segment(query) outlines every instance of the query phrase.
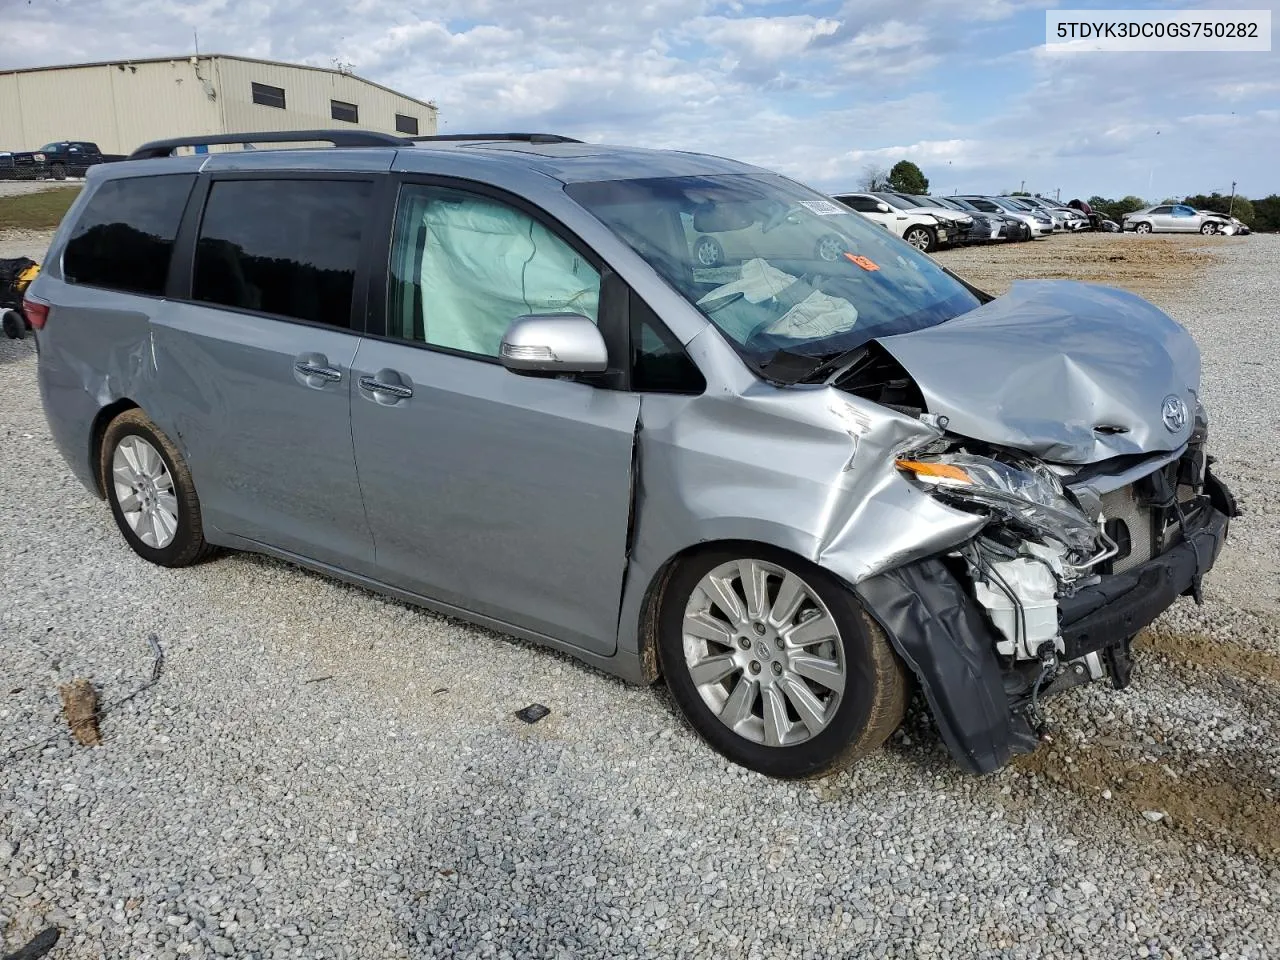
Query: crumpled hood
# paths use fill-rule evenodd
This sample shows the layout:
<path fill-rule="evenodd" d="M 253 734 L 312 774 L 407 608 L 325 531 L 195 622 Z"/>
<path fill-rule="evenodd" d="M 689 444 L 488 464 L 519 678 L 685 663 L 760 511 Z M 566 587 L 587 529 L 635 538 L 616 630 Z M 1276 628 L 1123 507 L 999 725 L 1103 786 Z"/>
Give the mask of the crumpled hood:
<path fill-rule="evenodd" d="M 1200 384 L 1200 354 L 1191 335 L 1162 311 L 1136 295 L 1112 288 L 1068 281 L 1020 281 L 1003 296 L 945 324 L 879 340 L 917 382 L 930 412 L 948 417 L 948 432 L 1022 450 L 1050 461 L 1083 465 L 1119 455 L 1174 450 L 1186 442 L 1192 432 Z M 1185 415 L 1174 429 L 1166 425 L 1165 404 L 1173 396 L 1185 403 Z"/>

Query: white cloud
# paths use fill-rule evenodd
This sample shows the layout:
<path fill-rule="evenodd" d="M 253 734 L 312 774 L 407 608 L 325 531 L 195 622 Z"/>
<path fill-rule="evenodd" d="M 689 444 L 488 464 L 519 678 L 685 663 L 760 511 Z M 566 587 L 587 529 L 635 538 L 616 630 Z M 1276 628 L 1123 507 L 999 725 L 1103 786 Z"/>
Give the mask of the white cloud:
<path fill-rule="evenodd" d="M 1074 193 L 1187 193 L 1234 179 L 1252 194 L 1280 190 L 1273 158 L 1280 146 L 1275 104 L 1280 91 L 1273 55 L 1100 54 L 1047 58 L 1039 41 L 1048 0 L 796 0 L 787 7 L 778 0 L 599 0 L 586 8 L 573 0 L 314 0 L 69 0 L 63 3 L 11 3 L 5 11 L 6 34 L 21 41 L 5 46 L 0 67 L 186 53 L 197 28 L 202 50 L 329 65 L 335 57 L 354 64 L 357 73 L 440 105 L 445 132 L 503 128 L 546 129 L 590 139 L 702 150 L 757 162 L 821 186 L 847 186 L 867 163 L 915 159 L 939 189 L 998 190 L 1026 181 L 1037 190 L 1061 186 Z M 987 70 L 1013 85 L 1001 92 L 982 88 Z"/>

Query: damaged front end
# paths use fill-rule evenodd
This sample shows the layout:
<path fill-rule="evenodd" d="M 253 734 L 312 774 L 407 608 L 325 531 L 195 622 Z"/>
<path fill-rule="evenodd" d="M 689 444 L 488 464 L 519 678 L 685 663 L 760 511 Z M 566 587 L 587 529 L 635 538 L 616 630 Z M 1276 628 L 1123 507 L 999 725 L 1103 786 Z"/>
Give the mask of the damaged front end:
<path fill-rule="evenodd" d="M 1216 561 L 1235 507 L 1228 491 L 1211 473 L 1202 415 L 1188 442 L 1181 450 L 1078 467 L 1051 464 L 994 445 L 948 436 L 901 455 L 895 465 L 912 484 L 950 506 L 988 518 L 980 533 L 960 546 L 860 581 L 856 592 L 919 679 L 944 740 L 958 763 L 971 773 L 986 773 L 1002 766 L 1015 754 L 1033 750 L 1040 736 L 1040 698 L 1108 675 L 1116 689 L 1129 684 L 1131 639 L 1183 594 L 1200 598 L 1200 580 Z"/>

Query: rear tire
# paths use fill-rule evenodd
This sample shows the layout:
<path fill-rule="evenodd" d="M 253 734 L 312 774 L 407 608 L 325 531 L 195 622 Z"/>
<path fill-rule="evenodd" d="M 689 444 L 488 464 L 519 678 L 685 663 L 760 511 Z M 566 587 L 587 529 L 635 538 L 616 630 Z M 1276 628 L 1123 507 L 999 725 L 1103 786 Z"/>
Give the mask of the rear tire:
<path fill-rule="evenodd" d="M 770 776 L 793 779 L 819 777 L 842 769 L 880 746 L 901 723 L 907 700 L 907 679 L 901 664 L 878 625 L 868 616 L 846 585 L 819 567 L 775 549 L 746 543 L 710 549 L 681 562 L 666 586 L 660 608 L 657 643 L 667 685 L 688 722 L 707 743 L 732 762 Z"/>
<path fill-rule="evenodd" d="M 141 410 L 134 408 L 121 413 L 107 427 L 102 440 L 99 461 L 99 476 L 116 522 L 126 541 L 137 554 L 150 562 L 167 567 L 182 567 L 196 563 L 212 555 L 216 550 L 203 539 L 200 504 L 187 465 L 174 445 Z"/>

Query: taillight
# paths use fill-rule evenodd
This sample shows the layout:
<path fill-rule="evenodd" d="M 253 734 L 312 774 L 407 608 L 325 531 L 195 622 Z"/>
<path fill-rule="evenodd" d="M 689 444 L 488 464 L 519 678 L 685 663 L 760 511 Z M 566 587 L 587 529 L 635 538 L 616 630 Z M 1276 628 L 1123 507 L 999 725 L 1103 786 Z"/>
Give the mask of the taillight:
<path fill-rule="evenodd" d="M 42 330 L 47 321 L 51 305 L 28 296 L 23 299 L 23 311 L 27 320 L 33 329 Z"/>

